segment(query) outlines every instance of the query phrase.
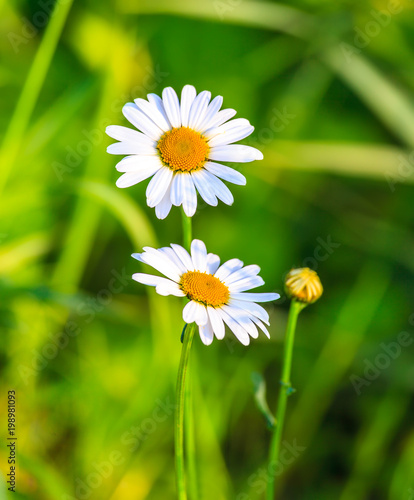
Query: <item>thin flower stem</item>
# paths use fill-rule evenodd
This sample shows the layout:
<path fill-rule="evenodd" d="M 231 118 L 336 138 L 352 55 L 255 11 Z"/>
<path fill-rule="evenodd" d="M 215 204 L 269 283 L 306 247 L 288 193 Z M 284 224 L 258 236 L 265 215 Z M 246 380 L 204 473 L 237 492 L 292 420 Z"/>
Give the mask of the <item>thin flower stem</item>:
<path fill-rule="evenodd" d="M 268 470 L 274 470 L 279 458 L 279 455 L 288 396 L 293 392 L 290 379 L 294 340 L 297 319 L 300 312 L 306 305 L 292 298 L 289 314 L 285 340 L 283 365 L 282 372 L 282 377 L 280 382 L 281 386 L 278 398 L 276 418 L 276 422 L 270 446 L 269 457 L 269 463 Z M 270 473 L 267 485 L 267 500 L 274 500 L 274 493 L 275 475 Z"/>
<path fill-rule="evenodd" d="M 186 389 L 185 402 L 185 415 L 184 424 L 185 446 L 187 465 L 188 491 L 191 499 L 195 500 L 198 498 L 197 487 L 197 476 L 195 458 L 194 417 L 193 413 L 192 386 L 192 380 L 190 379 Z M 183 234 L 183 243 L 185 248 L 190 252 L 192 237 L 192 217 L 187 217 L 183 210 L 182 214 Z"/>
<path fill-rule="evenodd" d="M 189 324 L 184 333 L 183 343 L 178 372 L 176 391 L 175 424 L 175 457 L 178 500 L 187 500 L 185 472 L 184 457 L 184 420 L 185 398 L 185 384 L 189 358 L 190 351 L 194 334 L 196 330 L 196 323 Z"/>
<path fill-rule="evenodd" d="M 189 251 L 191 246 L 192 238 L 192 218 L 187 216 L 184 212 L 185 211 L 182 211 L 182 215 L 183 235 L 183 239 L 184 247 Z"/>

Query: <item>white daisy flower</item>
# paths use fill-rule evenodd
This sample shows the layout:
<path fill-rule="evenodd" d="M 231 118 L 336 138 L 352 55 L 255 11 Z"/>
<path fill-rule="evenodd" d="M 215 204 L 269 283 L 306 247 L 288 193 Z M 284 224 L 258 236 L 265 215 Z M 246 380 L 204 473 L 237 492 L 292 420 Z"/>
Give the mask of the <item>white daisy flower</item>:
<path fill-rule="evenodd" d="M 169 214 L 172 205 L 177 206 L 182 205 L 187 216 L 193 216 L 197 206 L 197 190 L 206 203 L 215 207 L 218 203 L 218 199 L 231 206 L 234 200 L 230 191 L 221 179 L 239 185 L 246 185 L 246 180 L 242 173 L 216 162 L 249 162 L 263 159 L 262 153 L 253 147 L 233 144 L 250 135 L 254 129 L 247 120 L 241 118 L 230 120 L 237 112 L 232 109 L 221 109 L 223 99 L 220 95 L 211 100 L 211 93 L 206 90 L 196 95 L 196 88 L 187 84 L 182 90 L 180 103 L 176 93 L 171 87 L 164 88 L 161 99 L 157 94 L 148 94 L 148 100 L 135 99 L 134 103 L 127 103 L 122 109 L 124 117 L 141 132 L 121 126 L 114 125 L 106 127 L 106 134 L 119 141 L 109 146 L 107 152 L 113 154 L 128 155 L 116 165 L 117 170 L 124 173 L 115 184 L 121 188 L 130 187 L 152 176 L 146 191 L 148 206 L 155 207 L 157 217 L 162 220 Z"/>
<path fill-rule="evenodd" d="M 133 279 L 143 284 L 156 287 L 156 291 L 161 295 L 173 295 L 190 299 L 189 303 L 183 308 L 183 318 L 186 323 L 195 322 L 199 327 L 200 338 L 205 345 L 210 345 L 215 337 L 220 340 L 224 338 L 226 324 L 242 344 L 248 345 L 251 337 L 258 338 L 258 326 L 269 338 L 269 333 L 264 323 L 269 325 L 269 316 L 265 309 L 256 303 L 272 301 L 280 298 L 278 293 L 246 293 L 247 290 L 263 285 L 264 281 L 258 275 L 260 268 L 256 265 L 243 266 L 243 262 L 237 259 L 231 259 L 220 266 L 220 259 L 217 255 L 207 252 L 205 244 L 199 240 L 193 240 L 191 247 L 191 255 L 182 247 L 176 244 L 158 249 L 145 247 L 143 253 L 131 255 L 136 259 L 151 266 L 167 278 L 147 274 L 137 273 L 133 275 Z"/>

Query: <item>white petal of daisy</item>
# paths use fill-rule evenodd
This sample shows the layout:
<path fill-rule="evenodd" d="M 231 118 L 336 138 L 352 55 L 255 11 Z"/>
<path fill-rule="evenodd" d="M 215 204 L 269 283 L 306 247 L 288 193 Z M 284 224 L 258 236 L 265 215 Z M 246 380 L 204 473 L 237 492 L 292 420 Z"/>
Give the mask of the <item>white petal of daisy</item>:
<path fill-rule="evenodd" d="M 122 111 L 127 120 L 146 135 L 155 141 L 158 141 L 163 133 L 161 129 L 150 119 L 141 111 L 138 108 L 134 103 L 126 103 L 123 108 Z"/>
<path fill-rule="evenodd" d="M 148 185 L 146 192 L 147 199 L 147 203 L 149 207 L 154 207 L 160 203 L 164 196 L 172 181 L 173 173 L 170 169 L 164 167 L 159 170 L 153 177 Z"/>
<path fill-rule="evenodd" d="M 182 178 L 185 174 L 180 173 L 176 173 L 173 177 L 173 179 L 171 185 L 171 201 L 174 206 L 179 206 L 182 204 L 183 200 L 183 195 L 184 191 L 182 183 Z"/>
<path fill-rule="evenodd" d="M 231 296 L 233 299 L 245 301 L 258 302 L 268 302 L 276 300 L 281 296 L 277 293 L 249 293 L 243 292 L 245 293 L 232 293 Z"/>
<path fill-rule="evenodd" d="M 190 85 L 185 85 L 182 90 L 181 97 L 181 104 L 180 108 L 181 116 L 181 120 L 182 126 L 187 127 L 189 122 L 189 116 L 191 107 L 196 96 L 196 90 L 194 86 Z"/>
<path fill-rule="evenodd" d="M 232 259 L 228 261 L 227 261 L 221 266 L 219 268 L 215 274 L 215 278 L 216 276 L 220 281 L 224 281 L 227 276 L 243 267 L 243 263 L 241 260 L 237 259 Z"/>
<path fill-rule="evenodd" d="M 222 340 L 224 338 L 225 334 L 225 326 L 222 318 L 215 308 L 211 307 L 207 307 L 208 316 L 212 326 L 215 335 L 218 340 Z"/>
<path fill-rule="evenodd" d="M 172 206 L 171 199 L 171 183 L 170 185 L 166 191 L 162 199 L 155 207 L 155 211 L 157 218 L 161 220 L 165 219 L 168 215 L 170 211 Z"/>
<path fill-rule="evenodd" d="M 177 284 L 172 282 L 168 283 L 163 283 L 156 286 L 156 291 L 159 295 L 166 296 L 172 295 L 180 297 L 184 297 L 186 295 L 179 288 Z"/>
<path fill-rule="evenodd" d="M 197 196 L 195 187 L 190 174 L 182 174 L 183 194 L 183 209 L 185 213 L 188 217 L 192 217 L 196 211 L 197 205 Z"/>
<path fill-rule="evenodd" d="M 120 172 L 140 172 L 145 169 L 154 169 L 153 172 L 154 173 L 163 166 L 160 160 L 157 156 L 137 155 L 133 155 L 131 156 L 127 156 L 120 161 L 116 166 L 116 169 Z"/>
<path fill-rule="evenodd" d="M 113 125 L 106 127 L 106 134 L 112 138 L 120 141 L 144 144 L 151 146 L 155 149 L 157 143 L 149 137 L 142 133 L 124 126 Z"/>
<path fill-rule="evenodd" d="M 221 308 L 216 310 L 220 315 L 223 320 L 232 331 L 236 337 L 242 344 L 246 346 L 250 344 L 250 339 L 249 335 L 245 329 L 234 319 Z"/>
<path fill-rule="evenodd" d="M 252 338 L 258 338 L 258 332 L 256 327 L 252 321 L 250 320 L 248 315 L 243 310 L 233 307 L 223 306 L 223 310 L 230 316 L 235 319 L 238 324 L 243 327 Z"/>
<path fill-rule="evenodd" d="M 190 255 L 189 254 L 182 246 L 175 244 L 171 244 L 171 246 L 176 254 L 180 259 L 188 271 L 194 271 L 194 267 L 193 262 Z"/>
<path fill-rule="evenodd" d="M 169 131 L 172 127 L 172 126 L 168 119 L 164 106 L 163 102 L 161 97 L 155 94 L 151 93 L 147 95 L 148 101 L 153 104 L 164 117 L 167 122 L 169 125 L 168 129 Z"/>
<path fill-rule="evenodd" d="M 207 267 L 207 252 L 205 244 L 200 240 L 194 239 L 191 244 L 191 255 L 195 270 L 197 270 L 201 272 L 205 272 Z"/>
<path fill-rule="evenodd" d="M 163 247 L 159 249 L 159 251 L 165 254 L 172 261 L 173 261 L 179 270 L 181 274 L 183 274 L 188 271 L 188 270 L 182 261 L 171 247 Z"/>
<path fill-rule="evenodd" d="M 164 108 L 159 108 L 155 103 L 151 103 L 146 100 L 138 98 L 134 100 L 137 107 L 144 113 L 164 132 L 165 132 L 171 129 L 171 125 L 169 121 L 165 112 Z"/>
<path fill-rule="evenodd" d="M 211 324 L 209 320 L 205 325 L 200 325 L 199 330 L 200 337 L 204 345 L 208 345 L 207 346 L 211 344 L 214 338 L 214 334 L 212 325 Z"/>
<path fill-rule="evenodd" d="M 194 100 L 193 104 L 192 104 L 189 116 L 189 120 L 188 124 L 191 129 L 199 131 L 199 126 L 202 122 L 206 114 L 207 109 L 211 98 L 211 92 L 207 91 L 202 91 Z"/>
<path fill-rule="evenodd" d="M 107 147 L 107 151 L 109 154 L 120 155 L 157 155 L 155 148 L 153 146 L 136 142 L 127 142 L 123 141 L 112 144 Z"/>
<path fill-rule="evenodd" d="M 261 306 L 253 302 L 242 301 L 233 299 L 231 298 L 228 304 L 232 306 L 239 307 L 237 308 L 243 309 L 252 315 L 263 321 L 267 324 L 269 324 L 269 315 L 265 309 Z"/>
<path fill-rule="evenodd" d="M 204 168 L 217 177 L 218 177 L 234 184 L 239 185 L 246 185 L 246 178 L 239 172 L 232 168 L 216 163 L 209 161 L 205 163 Z"/>
<path fill-rule="evenodd" d="M 270 339 L 270 334 L 267 328 L 266 327 L 260 320 L 253 316 L 252 318 L 251 318 L 254 323 L 264 332 L 266 336 Z"/>
<path fill-rule="evenodd" d="M 211 102 L 208 107 L 206 112 L 204 118 L 200 124 L 199 127 L 200 132 L 202 133 L 210 128 L 212 123 L 221 107 L 223 102 L 223 96 L 216 96 Z"/>
<path fill-rule="evenodd" d="M 209 132 L 214 129 L 218 127 L 236 115 L 236 110 L 230 108 L 219 111 L 219 112 L 214 116 L 208 125 L 208 128 L 203 135 L 208 136 Z"/>
<path fill-rule="evenodd" d="M 256 276 L 260 271 L 260 267 L 256 265 L 248 265 L 237 271 L 229 275 L 225 280 L 225 284 L 228 286 L 231 284 L 248 277 Z"/>
<path fill-rule="evenodd" d="M 132 257 L 137 260 L 141 262 L 145 262 L 142 259 L 142 253 L 135 253 L 131 254 Z"/>
<path fill-rule="evenodd" d="M 209 141 L 209 146 L 212 147 L 229 144 L 243 139 L 251 134 L 254 130 L 254 129 L 248 120 L 241 118 L 232 120 L 214 129 L 211 129 L 206 137 Z"/>
<path fill-rule="evenodd" d="M 166 276 L 170 279 L 178 283 L 180 279 L 180 272 L 177 266 L 164 254 L 155 249 L 148 247 L 144 247 L 145 252 L 141 254 L 140 260 L 145 263 L 152 266 L 152 267 Z"/>
<path fill-rule="evenodd" d="M 203 168 L 201 170 L 191 173 L 192 178 L 196 188 L 203 199 L 207 203 L 212 206 L 217 206 L 218 200 L 214 193 L 214 189 L 211 188 L 209 184 L 209 178 Z"/>
<path fill-rule="evenodd" d="M 207 324 L 208 318 L 207 311 L 204 305 L 194 301 L 190 301 L 183 309 L 183 319 L 186 323 L 190 323 L 195 322 L 198 326 Z"/>
<path fill-rule="evenodd" d="M 144 167 L 138 171 L 128 172 L 124 173 L 116 182 L 116 186 L 120 188 L 125 188 L 137 184 L 151 176 L 158 171 L 160 167 Z"/>
<path fill-rule="evenodd" d="M 219 256 L 212 253 L 207 254 L 207 263 L 206 272 L 213 275 L 215 274 L 220 264 L 220 260 Z"/>
<path fill-rule="evenodd" d="M 250 289 L 255 288 L 264 284 L 264 280 L 259 276 L 252 276 L 238 281 L 227 286 L 232 294 L 235 293 L 242 292 Z"/>
<path fill-rule="evenodd" d="M 161 295 L 174 295 L 179 297 L 183 297 L 184 293 L 179 288 L 178 284 L 168 279 L 156 276 L 140 273 L 136 273 L 131 277 L 138 282 L 147 285 L 156 287 L 156 291 Z"/>
<path fill-rule="evenodd" d="M 172 87 L 168 87 L 163 90 L 162 95 L 163 102 L 166 113 L 170 123 L 175 128 L 181 127 L 181 123 L 180 106 L 179 101 L 177 95 L 175 91 Z"/>
<path fill-rule="evenodd" d="M 228 205 L 232 205 L 234 201 L 234 197 L 228 187 L 219 179 L 209 172 L 205 170 L 205 177 L 207 178 L 210 185 L 212 189 L 214 189 L 215 196 Z"/>
<path fill-rule="evenodd" d="M 210 151 L 209 157 L 211 160 L 222 161 L 240 162 L 241 163 L 250 162 L 256 160 L 263 160 L 263 154 L 257 149 L 250 146 L 242 145 L 229 145 L 213 147 Z"/>

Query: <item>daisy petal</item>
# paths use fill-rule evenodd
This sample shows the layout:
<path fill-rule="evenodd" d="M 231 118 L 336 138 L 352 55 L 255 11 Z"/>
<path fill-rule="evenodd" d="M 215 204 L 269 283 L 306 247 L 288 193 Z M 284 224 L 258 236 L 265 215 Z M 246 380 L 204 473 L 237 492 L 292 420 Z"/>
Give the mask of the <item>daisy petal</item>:
<path fill-rule="evenodd" d="M 157 154 L 156 150 L 153 146 L 136 142 L 127 142 L 123 141 L 112 144 L 107 147 L 107 151 L 109 154 L 120 155 L 155 155 Z"/>
<path fill-rule="evenodd" d="M 232 293 L 231 296 L 233 299 L 245 301 L 258 302 L 268 302 L 276 300 L 281 296 L 277 293 Z"/>
<path fill-rule="evenodd" d="M 207 307 L 208 316 L 212 326 L 215 335 L 218 340 L 222 340 L 224 338 L 225 334 L 225 328 L 222 317 L 220 315 L 215 308 L 211 307 Z"/>
<path fill-rule="evenodd" d="M 189 117 L 188 126 L 193 129 L 199 131 L 199 126 L 202 122 L 205 116 L 209 102 L 211 98 L 211 93 L 208 91 L 203 91 L 195 98 L 190 111 Z"/>
<path fill-rule="evenodd" d="M 207 263 L 206 272 L 213 275 L 215 274 L 220 264 L 220 260 L 219 256 L 212 253 L 207 254 Z"/>
<path fill-rule="evenodd" d="M 205 175 L 209 183 L 211 188 L 214 189 L 215 196 L 228 205 L 232 205 L 234 201 L 234 198 L 231 192 L 228 188 L 222 181 L 212 174 L 205 169 Z"/>
<path fill-rule="evenodd" d="M 145 247 L 145 252 L 141 254 L 141 260 L 169 278 L 169 279 L 174 281 L 178 283 L 180 279 L 180 271 L 178 267 L 164 254 L 155 249 L 149 247 Z"/>
<path fill-rule="evenodd" d="M 250 338 L 248 334 L 245 329 L 230 316 L 221 308 L 216 310 L 223 320 L 228 326 L 232 331 L 236 337 L 242 344 L 247 346 L 250 342 Z"/>
<path fill-rule="evenodd" d="M 168 284 L 164 283 L 156 286 L 156 291 L 159 295 L 166 296 L 173 295 L 179 297 L 184 297 L 185 295 L 176 283 L 169 282 L 171 283 Z"/>
<path fill-rule="evenodd" d="M 253 277 L 248 277 L 231 284 L 229 287 L 230 293 L 236 293 L 255 288 L 263 285 L 264 284 L 264 280 L 259 276 L 251 276 Z"/>
<path fill-rule="evenodd" d="M 126 127 L 115 125 L 106 127 L 106 134 L 114 139 L 119 141 L 130 142 L 134 143 L 137 142 L 141 144 L 146 144 L 155 148 L 156 142 L 151 139 L 146 135 L 142 133 L 132 129 Z"/>
<path fill-rule="evenodd" d="M 207 324 L 208 319 L 206 307 L 203 305 L 194 301 L 190 301 L 183 309 L 183 319 L 187 324 L 195 322 L 198 326 Z"/>
<path fill-rule="evenodd" d="M 138 173 L 143 172 L 146 170 L 150 170 L 154 173 L 158 170 L 163 167 L 163 166 L 159 158 L 155 156 L 139 155 L 132 155 L 124 158 L 119 162 L 117 163 L 116 168 L 119 172 L 127 172 Z"/>
<path fill-rule="evenodd" d="M 204 118 L 200 124 L 199 127 L 200 132 L 202 133 L 207 130 L 211 127 L 210 123 L 212 123 L 222 105 L 223 101 L 223 96 L 216 96 L 211 102 L 208 107 L 206 112 Z"/>
<path fill-rule="evenodd" d="M 214 276 L 218 278 L 219 280 L 224 281 L 227 276 L 243 267 L 243 262 L 238 259 L 231 259 L 223 264 L 217 271 Z"/>
<path fill-rule="evenodd" d="M 206 272 L 207 262 L 207 252 L 205 244 L 200 240 L 196 239 L 191 242 L 191 255 L 195 270 L 202 272 Z"/>
<path fill-rule="evenodd" d="M 147 203 L 149 207 L 154 207 L 160 203 L 164 196 L 166 192 L 170 186 L 173 174 L 172 170 L 166 167 L 160 169 L 153 177 L 148 185 L 146 192 L 147 199 Z"/>
<path fill-rule="evenodd" d="M 199 334 L 202 341 L 204 345 L 208 345 L 207 346 L 211 344 L 214 338 L 214 334 L 212 326 L 209 320 L 205 325 L 201 325 L 199 328 Z"/>
<path fill-rule="evenodd" d="M 161 108 L 154 104 L 149 102 L 144 99 L 138 98 L 134 100 L 134 101 L 138 108 L 145 114 L 164 132 L 165 132 L 171 129 L 171 125 L 168 119 L 163 107 Z"/>
<path fill-rule="evenodd" d="M 249 265 L 233 273 L 226 278 L 225 283 L 228 287 L 231 284 L 236 282 L 247 277 L 249 277 L 256 276 L 260 271 L 260 267 L 256 265 Z"/>
<path fill-rule="evenodd" d="M 181 275 L 187 272 L 187 268 L 186 267 L 178 256 L 175 252 L 171 247 L 163 247 L 158 250 L 168 256 L 169 259 L 174 262 L 174 263 L 180 271 Z"/>
<path fill-rule="evenodd" d="M 159 112 L 163 115 L 169 126 L 168 130 L 172 128 L 172 126 L 168 119 L 164 106 L 162 99 L 158 95 L 151 93 L 147 95 L 147 97 L 149 102 L 158 109 Z"/>
<path fill-rule="evenodd" d="M 146 115 L 141 111 L 138 108 L 134 103 L 126 103 L 123 108 L 122 111 L 127 120 L 140 130 L 145 134 L 155 141 L 158 141 L 162 134 L 162 130 Z"/>
<path fill-rule="evenodd" d="M 228 108 L 230 109 L 225 109 L 218 112 L 209 124 L 209 128 L 205 131 L 205 136 L 208 136 L 210 130 L 213 130 L 232 118 L 232 117 L 236 115 L 236 111 L 234 109 Z"/>
<path fill-rule="evenodd" d="M 168 118 L 170 123 L 171 123 L 172 127 L 177 128 L 181 127 L 180 104 L 176 93 L 172 87 L 168 87 L 163 90 L 162 95 L 164 107 Z"/>
<path fill-rule="evenodd" d="M 182 262 L 185 267 L 188 271 L 194 271 L 194 266 L 191 258 L 188 252 L 181 246 L 177 244 L 171 244 L 171 247 Z"/>
<path fill-rule="evenodd" d="M 209 178 L 205 174 L 203 169 L 191 173 L 192 178 L 196 188 L 200 194 L 200 195 L 206 203 L 212 206 L 217 206 L 218 202 L 217 198 L 214 193 L 209 184 Z"/>
<path fill-rule="evenodd" d="M 253 302 L 242 301 L 233 299 L 231 294 L 230 299 L 228 303 L 229 305 L 237 307 L 246 311 L 252 315 L 263 321 L 267 324 L 269 324 L 269 315 L 265 309 L 261 306 Z"/>
<path fill-rule="evenodd" d="M 179 206 L 182 204 L 183 200 L 183 191 L 181 182 L 181 178 L 185 174 L 177 173 L 173 176 L 173 179 L 171 185 L 171 201 L 174 206 Z"/>
<path fill-rule="evenodd" d="M 250 336 L 254 338 L 258 338 L 258 332 L 256 327 L 253 322 L 249 319 L 248 315 L 243 310 L 233 307 L 223 306 L 223 310 L 237 322 L 241 326 L 245 329 Z"/>
<path fill-rule="evenodd" d="M 256 317 L 252 317 L 252 321 L 264 332 L 266 336 L 270 339 L 270 334 L 268 330 L 264 324 L 258 319 Z"/>
<path fill-rule="evenodd" d="M 204 166 L 205 169 L 215 176 L 237 185 L 246 185 L 246 178 L 239 172 L 234 169 L 217 163 L 211 162 L 206 162 Z"/>
<path fill-rule="evenodd" d="M 171 199 L 171 183 L 170 185 L 166 191 L 162 199 L 155 207 L 155 211 L 157 218 L 161 220 L 165 219 L 168 215 L 170 211 L 172 206 Z"/>
<path fill-rule="evenodd" d="M 174 284 L 177 288 L 177 284 L 169 279 L 153 275 L 146 274 L 142 273 L 136 273 L 132 275 L 132 279 L 142 284 L 150 286 L 156 286 L 163 283 L 167 284 Z"/>
<path fill-rule="evenodd" d="M 192 178 L 190 174 L 183 174 L 182 177 L 183 199 L 183 209 L 187 217 L 192 217 L 195 213 L 197 206 L 197 196 L 195 187 Z"/>
<path fill-rule="evenodd" d="M 257 149 L 250 146 L 242 145 L 235 145 L 227 145 L 214 147 L 210 150 L 209 159 L 213 160 L 222 161 L 238 162 L 242 163 L 249 162 L 256 160 L 263 160 L 263 154 Z"/>
<path fill-rule="evenodd" d="M 229 122 L 215 129 L 211 130 L 208 137 L 212 139 L 209 140 L 209 147 L 215 147 L 230 144 L 236 142 L 245 138 L 251 134 L 254 130 L 254 127 L 250 124 L 248 120 L 242 119 L 237 119 Z"/>
<path fill-rule="evenodd" d="M 182 90 L 181 97 L 181 104 L 180 108 L 181 116 L 181 120 L 182 126 L 187 127 L 188 123 L 189 115 L 191 107 L 196 96 L 196 90 L 194 86 L 190 85 L 185 85 Z"/>
<path fill-rule="evenodd" d="M 125 188 L 130 187 L 141 182 L 154 174 L 159 169 L 155 168 L 144 168 L 137 172 L 129 172 L 125 173 L 117 179 L 116 184 L 117 188 Z"/>

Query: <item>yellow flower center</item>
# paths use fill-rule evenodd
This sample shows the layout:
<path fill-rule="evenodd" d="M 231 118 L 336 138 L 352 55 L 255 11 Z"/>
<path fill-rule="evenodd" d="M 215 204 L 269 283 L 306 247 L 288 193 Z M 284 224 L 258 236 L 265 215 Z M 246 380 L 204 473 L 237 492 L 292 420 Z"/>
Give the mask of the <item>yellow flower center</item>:
<path fill-rule="evenodd" d="M 227 303 L 229 299 L 230 295 L 228 287 L 213 275 L 197 271 L 190 271 L 182 275 L 180 282 L 180 286 L 185 295 L 190 299 L 208 306 L 219 307 Z"/>
<path fill-rule="evenodd" d="M 163 135 L 157 144 L 157 148 L 164 164 L 174 171 L 185 172 L 195 171 L 201 169 L 207 160 L 209 149 L 206 139 L 202 135 L 187 127 L 181 127 L 179 128 L 174 128 Z"/>

